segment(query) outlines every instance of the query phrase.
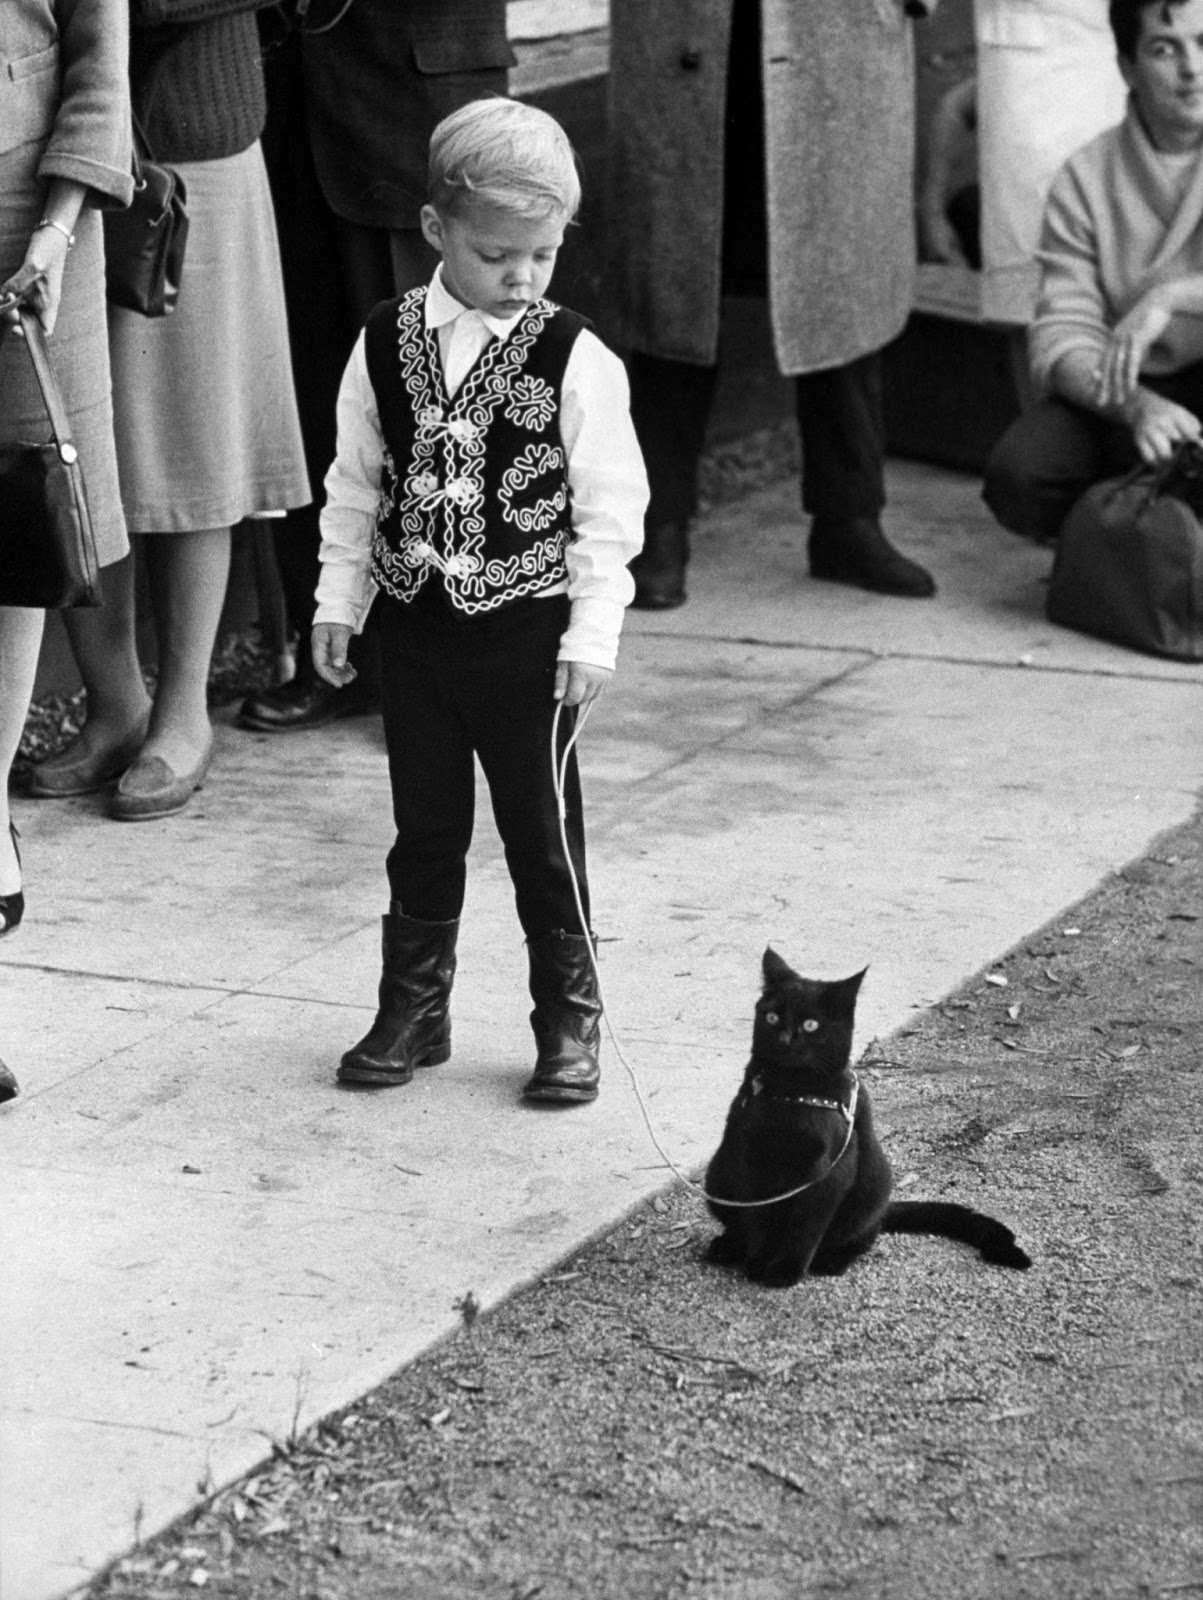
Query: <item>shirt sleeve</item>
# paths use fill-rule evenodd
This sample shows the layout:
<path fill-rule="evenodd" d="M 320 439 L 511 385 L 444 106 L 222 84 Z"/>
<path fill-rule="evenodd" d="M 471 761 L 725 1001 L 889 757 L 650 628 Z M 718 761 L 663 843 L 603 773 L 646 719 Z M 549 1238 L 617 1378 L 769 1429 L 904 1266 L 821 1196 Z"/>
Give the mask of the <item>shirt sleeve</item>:
<path fill-rule="evenodd" d="M 566 368 L 562 387 L 561 432 L 567 458 L 572 510 L 572 537 L 566 553 L 571 620 L 559 646 L 559 659 L 612 669 L 615 665 L 624 612 L 634 595 L 634 582 L 626 566 L 643 546 L 643 520 L 649 495 L 646 471 L 630 415 L 629 386 L 623 362 L 587 329 L 576 339 Z"/>
<path fill-rule="evenodd" d="M 341 623 L 360 633 L 377 590 L 371 578 L 371 549 L 380 496 L 384 449 L 375 394 L 367 369 L 365 339 L 361 332 L 343 376 L 337 402 L 337 453 L 325 480 L 326 503 L 320 515 L 320 569 L 314 623 Z"/>

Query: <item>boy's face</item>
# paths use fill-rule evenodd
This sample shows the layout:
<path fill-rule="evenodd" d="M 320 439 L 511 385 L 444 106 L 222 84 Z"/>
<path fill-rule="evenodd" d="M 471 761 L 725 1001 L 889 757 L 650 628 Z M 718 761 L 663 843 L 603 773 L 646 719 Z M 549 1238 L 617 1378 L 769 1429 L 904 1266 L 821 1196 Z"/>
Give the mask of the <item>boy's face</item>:
<path fill-rule="evenodd" d="M 442 214 L 429 204 L 421 212 L 422 233 L 443 258 L 443 280 L 447 289 L 464 304 L 499 319 L 513 318 L 547 290 L 564 234 L 565 218 L 557 211 L 535 220 L 487 203 L 472 202 L 455 215 Z"/>

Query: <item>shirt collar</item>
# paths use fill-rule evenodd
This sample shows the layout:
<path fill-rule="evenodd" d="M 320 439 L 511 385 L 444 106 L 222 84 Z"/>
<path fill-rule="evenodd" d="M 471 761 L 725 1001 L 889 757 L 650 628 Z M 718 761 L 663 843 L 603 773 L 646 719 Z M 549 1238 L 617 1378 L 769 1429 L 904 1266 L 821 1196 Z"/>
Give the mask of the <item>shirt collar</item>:
<path fill-rule="evenodd" d="M 513 330 L 523 313 L 503 320 L 464 305 L 446 287 L 443 280 L 443 271 L 441 263 L 436 269 L 427 290 L 424 315 L 427 329 L 437 330 L 463 317 L 473 318 L 495 337 L 504 340 Z"/>

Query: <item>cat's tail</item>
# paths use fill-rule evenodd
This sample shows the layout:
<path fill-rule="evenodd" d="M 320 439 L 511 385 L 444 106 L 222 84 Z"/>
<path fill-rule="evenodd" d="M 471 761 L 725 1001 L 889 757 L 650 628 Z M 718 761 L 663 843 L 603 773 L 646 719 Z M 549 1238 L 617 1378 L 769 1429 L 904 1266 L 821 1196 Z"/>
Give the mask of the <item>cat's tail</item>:
<path fill-rule="evenodd" d="M 1013 1232 L 1000 1222 L 980 1212 L 956 1203 L 915 1201 L 897 1201 L 891 1203 L 882 1222 L 884 1232 L 937 1235 L 965 1243 L 977 1249 L 987 1262 L 1024 1271 L 1031 1266 L 1031 1259 L 1016 1242 Z"/>

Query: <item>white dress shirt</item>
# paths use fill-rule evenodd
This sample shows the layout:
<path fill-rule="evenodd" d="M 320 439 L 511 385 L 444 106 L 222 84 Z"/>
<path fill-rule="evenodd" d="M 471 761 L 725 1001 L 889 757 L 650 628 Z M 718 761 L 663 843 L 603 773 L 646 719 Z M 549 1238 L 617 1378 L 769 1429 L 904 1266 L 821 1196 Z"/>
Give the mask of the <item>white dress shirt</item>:
<path fill-rule="evenodd" d="M 567 592 L 571 605 L 569 625 L 561 640 L 558 659 L 613 669 L 624 612 L 635 590 L 626 564 L 641 550 L 648 491 L 646 472 L 630 418 L 628 381 L 621 361 L 589 330 L 582 330 L 572 347 L 563 378 L 559 422 L 571 499 L 572 535 L 566 549 L 567 580 L 542 594 Z M 371 546 L 379 507 L 384 447 L 376 399 L 367 368 L 364 336 L 361 332 L 343 377 L 337 405 L 337 454 L 325 481 L 326 501 L 320 520 L 322 536 L 315 622 L 342 623 L 360 632 L 377 590 L 370 573 Z M 440 266 L 427 289 L 425 326 L 435 330 L 448 397 L 454 395 L 491 338 L 507 339 L 522 317 L 501 320 L 465 306 L 444 287 Z"/>

